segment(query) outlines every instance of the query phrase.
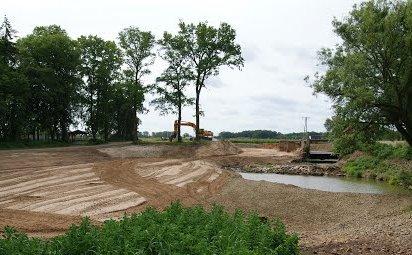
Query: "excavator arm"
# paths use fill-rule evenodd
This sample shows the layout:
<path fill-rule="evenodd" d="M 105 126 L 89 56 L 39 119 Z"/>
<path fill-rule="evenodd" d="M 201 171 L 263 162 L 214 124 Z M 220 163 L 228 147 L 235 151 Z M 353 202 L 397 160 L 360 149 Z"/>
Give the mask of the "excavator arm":
<path fill-rule="evenodd" d="M 212 140 L 213 136 L 213 132 L 207 130 L 201 129 L 200 128 L 198 136 L 199 135 L 201 139 L 210 140 Z M 174 126 L 174 131 L 172 135 L 169 138 L 170 141 L 173 141 L 177 136 L 179 124 L 180 123 L 176 120 L 175 119 Z M 181 121 L 180 124 L 180 126 L 189 126 L 193 128 L 196 134 L 196 124 L 191 122 L 185 121 Z"/>

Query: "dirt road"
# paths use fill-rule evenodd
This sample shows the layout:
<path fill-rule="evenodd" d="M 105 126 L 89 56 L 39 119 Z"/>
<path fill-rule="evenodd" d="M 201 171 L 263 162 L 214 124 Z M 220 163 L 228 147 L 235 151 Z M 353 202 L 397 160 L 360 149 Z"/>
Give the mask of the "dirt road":
<path fill-rule="evenodd" d="M 257 211 L 265 217 L 278 217 L 284 221 L 289 231 L 297 232 L 301 238 L 301 244 L 305 254 L 362 254 L 412 254 L 412 200 L 410 196 L 402 195 L 378 195 L 334 193 L 303 189 L 294 186 L 244 180 L 237 174 L 223 169 L 225 165 L 247 164 L 255 162 L 264 163 L 283 163 L 292 160 L 295 155 L 273 149 L 251 148 L 242 148 L 242 152 L 230 144 L 214 143 L 204 146 L 179 146 L 161 145 L 129 146 L 125 144 L 115 144 L 107 146 L 76 147 L 30 150 L 0 151 L 0 227 L 11 225 L 32 235 L 47 237 L 61 233 L 71 224 L 79 222 L 81 216 L 90 216 L 96 223 L 108 218 L 119 217 L 126 213 L 138 212 L 149 206 L 163 208 L 178 199 L 185 205 L 200 204 L 208 206 L 215 202 L 223 204 L 229 210 L 240 208 L 249 211 Z"/>

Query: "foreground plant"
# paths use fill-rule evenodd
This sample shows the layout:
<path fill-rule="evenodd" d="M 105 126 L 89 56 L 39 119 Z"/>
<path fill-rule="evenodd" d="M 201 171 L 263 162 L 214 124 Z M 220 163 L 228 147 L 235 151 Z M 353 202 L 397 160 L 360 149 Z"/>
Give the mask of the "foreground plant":
<path fill-rule="evenodd" d="M 149 254 L 274 254 L 281 255 L 298 254 L 298 239 L 296 235 L 289 235 L 285 233 L 285 227 L 280 221 L 262 222 L 257 214 L 244 215 L 240 210 L 232 215 L 224 211 L 222 207 L 216 205 L 209 213 L 199 206 L 184 209 L 179 203 L 175 203 L 162 212 L 152 209 L 148 209 L 140 214 L 136 214 L 118 221 L 111 220 L 107 221 L 100 227 L 92 225 L 86 217 L 79 226 L 73 225 L 64 235 L 48 240 L 29 238 L 24 234 L 19 233 L 10 228 L 5 228 L 3 237 L 0 241 L 0 254 Z"/>

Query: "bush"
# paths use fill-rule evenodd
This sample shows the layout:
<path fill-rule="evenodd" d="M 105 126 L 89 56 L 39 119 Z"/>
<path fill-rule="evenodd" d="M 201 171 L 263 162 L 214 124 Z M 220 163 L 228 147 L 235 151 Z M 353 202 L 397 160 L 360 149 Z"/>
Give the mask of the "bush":
<path fill-rule="evenodd" d="M 148 209 L 142 213 L 126 217 L 119 221 L 110 220 L 105 222 L 101 227 L 93 226 L 87 218 L 78 226 L 72 226 L 65 235 L 46 240 L 30 238 L 9 228 L 5 230 L 4 238 L 0 240 L 0 254 L 94 254 L 276 254 L 281 255 L 298 254 L 298 239 L 296 235 L 286 235 L 284 225 L 278 221 L 267 223 L 261 221 L 257 214 L 246 215 L 239 211 L 232 215 L 227 213 L 219 206 L 214 206 L 210 212 L 206 212 L 202 207 L 183 208 L 179 203 L 174 203 L 163 212 L 159 212 L 153 209 Z"/>
<path fill-rule="evenodd" d="M 398 145 L 394 146 L 386 144 L 380 143 L 375 143 L 364 148 L 363 150 L 380 159 L 399 159 L 412 160 L 412 149 L 410 146 L 404 145 Z"/>
<path fill-rule="evenodd" d="M 381 143 L 377 143 L 365 146 L 361 149 L 368 154 L 367 155 L 359 157 L 346 163 L 343 168 L 344 172 L 349 176 L 370 178 L 389 182 L 391 184 L 401 186 L 408 188 L 412 188 L 412 169 L 408 169 L 408 163 L 404 164 L 406 167 L 402 165 L 407 161 L 412 159 L 412 148 L 406 145 L 398 145 L 394 146 Z"/>

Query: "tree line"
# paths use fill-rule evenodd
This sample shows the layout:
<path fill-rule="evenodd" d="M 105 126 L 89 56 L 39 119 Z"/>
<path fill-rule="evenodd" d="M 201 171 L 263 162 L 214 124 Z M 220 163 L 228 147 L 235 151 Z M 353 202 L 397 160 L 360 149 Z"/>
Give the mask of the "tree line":
<path fill-rule="evenodd" d="M 197 129 L 195 134 L 199 134 L 201 110 L 200 95 L 210 76 L 218 75 L 220 67 L 224 66 L 241 68 L 244 62 L 239 44 L 235 42 L 236 32 L 229 24 L 221 23 L 219 27 L 214 27 L 205 22 L 194 24 L 179 23 L 179 30 L 175 35 L 165 31 L 162 38 L 157 40 L 151 31 L 142 31 L 136 27 L 129 27 L 119 32 L 117 42 L 104 39 L 94 35 L 81 36 L 76 39 L 71 38 L 66 31 L 57 25 L 35 27 L 32 33 L 18 39 L 16 33 L 6 16 L 0 28 L 0 141 L 16 141 L 24 139 L 38 139 L 42 133 L 50 140 L 69 140 L 69 126 L 81 123 L 85 125 L 93 140 L 100 138 L 106 141 L 114 137 L 136 142 L 138 138 L 139 115 L 147 111 L 144 106 L 145 96 L 151 92 L 157 97 L 149 103 L 163 114 L 174 113 L 181 122 L 182 107 L 194 104 Z M 145 81 L 157 56 L 166 62 L 167 67 L 152 85 Z M 192 87 L 196 98 L 188 97 L 187 92 Z M 178 129 L 178 141 L 182 140 Z"/>
<path fill-rule="evenodd" d="M 284 134 L 280 132 L 269 130 L 245 130 L 247 131 L 235 132 L 227 132 L 229 131 L 220 132 L 218 138 L 221 139 L 242 138 L 259 139 L 288 139 L 293 140 L 305 138 L 307 136 L 317 139 L 322 139 L 326 137 L 326 133 L 318 132 L 310 132 L 306 133 L 302 132 L 298 132 L 288 133 Z"/>

